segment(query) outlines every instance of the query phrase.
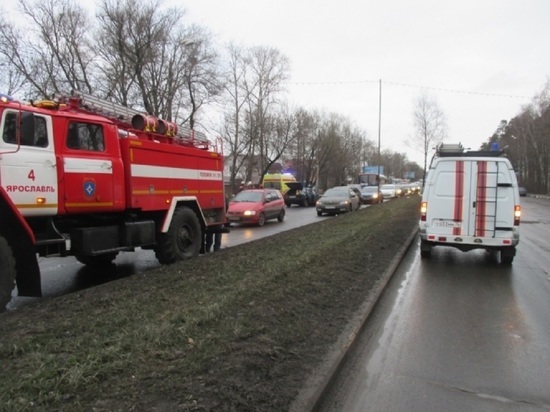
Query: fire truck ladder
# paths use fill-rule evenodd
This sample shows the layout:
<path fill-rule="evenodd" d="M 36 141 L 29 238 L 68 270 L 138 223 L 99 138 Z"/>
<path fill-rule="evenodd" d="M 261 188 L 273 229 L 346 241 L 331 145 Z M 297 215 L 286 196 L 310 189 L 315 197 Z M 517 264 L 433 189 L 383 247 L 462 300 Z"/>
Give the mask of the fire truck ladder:
<path fill-rule="evenodd" d="M 78 98 L 83 109 L 92 113 L 101 115 L 117 122 L 121 122 L 130 125 L 133 116 L 141 114 L 141 112 L 127 107 L 120 104 L 101 99 L 89 94 L 74 89 L 71 94 L 74 97 Z"/>
<path fill-rule="evenodd" d="M 81 91 L 72 90 L 72 98 L 77 98 L 80 102 L 82 109 L 95 114 L 99 114 L 110 119 L 119 124 L 124 124 L 124 129 L 132 129 L 132 120 L 135 115 L 144 115 L 144 113 L 127 107 L 120 104 L 101 99 Z M 174 136 L 182 141 L 192 144 L 194 142 L 208 147 L 210 143 L 205 134 L 190 128 L 185 125 L 179 127 L 178 133 Z"/>
<path fill-rule="evenodd" d="M 477 204 L 475 210 L 475 236 L 487 236 L 489 233 L 494 239 L 497 229 L 496 224 L 498 200 L 498 188 L 505 186 L 511 186 L 511 184 L 501 183 L 498 182 L 499 172 L 499 162 L 495 162 L 496 171 L 489 171 L 490 162 L 487 162 L 487 170 L 479 170 L 479 164 L 482 162 L 478 162 L 478 174 L 477 199 Z M 478 184 L 483 181 L 485 184 Z"/>

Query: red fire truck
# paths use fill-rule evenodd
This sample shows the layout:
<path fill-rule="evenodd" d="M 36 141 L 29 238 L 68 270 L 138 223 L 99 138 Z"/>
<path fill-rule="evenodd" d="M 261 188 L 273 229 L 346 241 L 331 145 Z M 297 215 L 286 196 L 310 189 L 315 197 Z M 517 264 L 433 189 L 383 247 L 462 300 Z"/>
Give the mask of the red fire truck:
<path fill-rule="evenodd" d="M 153 249 L 160 263 L 168 264 L 198 256 L 207 232 L 224 232 L 225 204 L 222 154 L 201 134 L 188 130 L 178 130 L 177 125 L 78 91 L 74 91 L 68 96 L 59 96 L 52 100 L 23 103 L 4 95 L 0 96 L 0 310 L 4 309 L 16 284 L 20 296 L 41 296 L 40 274 L 37 256 L 75 256 L 78 261 L 88 265 L 103 265 L 112 262 L 120 251 L 132 251 L 136 248 Z"/>

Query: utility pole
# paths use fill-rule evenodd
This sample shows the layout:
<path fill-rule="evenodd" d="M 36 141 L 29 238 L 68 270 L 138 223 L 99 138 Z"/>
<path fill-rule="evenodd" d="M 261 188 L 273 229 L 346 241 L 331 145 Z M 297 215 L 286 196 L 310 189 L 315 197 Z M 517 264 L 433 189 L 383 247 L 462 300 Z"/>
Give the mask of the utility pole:
<path fill-rule="evenodd" d="M 379 115 L 378 136 L 378 183 L 378 192 L 380 189 L 380 178 L 381 156 L 381 115 L 382 93 L 382 79 L 380 79 L 379 82 Z"/>

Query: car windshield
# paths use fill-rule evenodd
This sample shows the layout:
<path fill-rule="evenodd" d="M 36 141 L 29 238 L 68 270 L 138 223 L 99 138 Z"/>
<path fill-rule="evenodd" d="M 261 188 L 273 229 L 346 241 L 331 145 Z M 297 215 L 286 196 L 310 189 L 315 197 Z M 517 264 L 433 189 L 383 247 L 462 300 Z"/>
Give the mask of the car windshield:
<path fill-rule="evenodd" d="M 385 190 L 391 190 L 395 189 L 395 185 L 383 185 L 381 188 L 381 190 L 387 189 Z"/>
<path fill-rule="evenodd" d="M 261 202 L 262 200 L 262 192 L 254 191 L 241 191 L 231 200 L 234 202 Z"/>
<path fill-rule="evenodd" d="M 374 186 L 370 187 L 364 187 L 362 190 L 363 193 L 372 193 L 377 192 L 378 188 Z"/>
<path fill-rule="evenodd" d="M 324 196 L 337 196 L 339 197 L 344 196 L 348 196 L 349 194 L 349 189 L 345 188 L 330 188 L 332 189 L 328 189 L 325 193 Z"/>

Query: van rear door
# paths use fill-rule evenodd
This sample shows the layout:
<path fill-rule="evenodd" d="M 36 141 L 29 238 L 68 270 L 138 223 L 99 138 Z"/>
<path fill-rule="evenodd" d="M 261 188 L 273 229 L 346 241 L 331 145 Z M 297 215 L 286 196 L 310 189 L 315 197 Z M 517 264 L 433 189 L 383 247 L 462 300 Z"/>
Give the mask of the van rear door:
<path fill-rule="evenodd" d="M 471 190 L 472 210 L 468 236 L 483 237 L 497 237 L 497 231 L 511 232 L 514 225 L 514 209 L 516 202 L 517 183 L 512 169 L 508 161 L 501 159 L 479 159 L 471 162 L 472 174 Z"/>
<path fill-rule="evenodd" d="M 435 168 L 432 192 L 429 199 L 427 220 L 431 227 L 430 233 L 438 235 L 472 237 L 495 237 L 496 230 L 511 230 L 513 226 L 514 194 L 514 185 L 507 164 L 500 159 L 441 159 Z"/>
<path fill-rule="evenodd" d="M 472 191 L 468 190 L 472 172 L 470 163 L 463 160 L 441 159 L 435 166 L 433 170 L 434 176 L 428 202 L 428 211 L 427 220 L 431 228 L 430 234 L 447 236 L 452 235 L 466 235 L 470 229 L 471 223 L 471 211 L 469 206 L 471 202 Z"/>

